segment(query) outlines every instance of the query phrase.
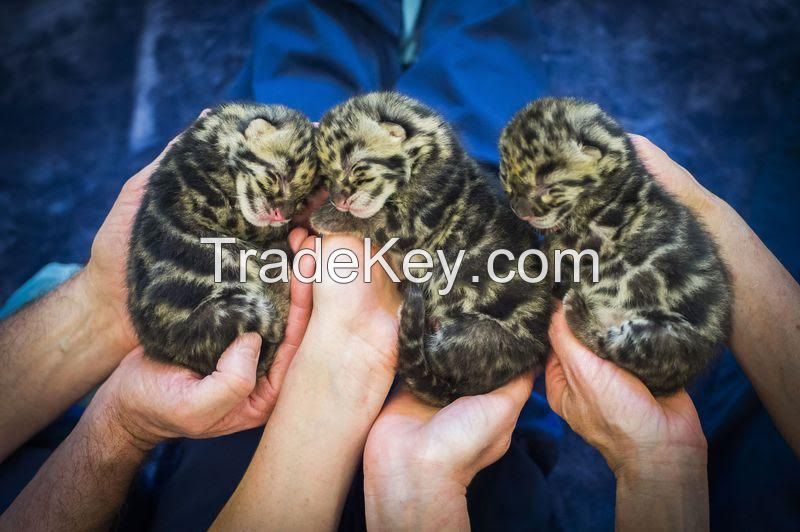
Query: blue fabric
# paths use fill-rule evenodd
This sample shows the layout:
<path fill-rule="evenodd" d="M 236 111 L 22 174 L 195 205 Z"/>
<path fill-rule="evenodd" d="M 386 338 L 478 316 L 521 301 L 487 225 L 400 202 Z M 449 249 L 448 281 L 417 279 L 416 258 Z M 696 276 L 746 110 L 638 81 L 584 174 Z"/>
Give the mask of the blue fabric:
<path fill-rule="evenodd" d="M 800 151 L 800 41 L 797 37 L 800 12 L 787 0 L 738 0 L 699 3 L 659 0 L 640 5 L 624 2 L 423 1 L 416 27 L 409 33 L 400 1 L 305 2 L 285 0 L 271 2 L 253 17 L 253 40 L 241 38 L 257 0 L 96 4 L 87 0 L 60 0 L 49 4 L 69 6 L 46 21 L 24 10 L 7 24 L 14 51 L 0 57 L 6 75 L 3 96 L 4 176 L 0 176 L 0 247 L 9 262 L 0 281 L 3 297 L 52 256 L 71 261 L 84 260 L 92 237 L 125 178 L 157 154 L 161 147 L 204 106 L 235 96 L 296 106 L 317 119 L 326 108 L 359 91 L 397 88 L 432 104 L 457 126 L 469 150 L 490 166 L 497 163 L 496 134 L 517 107 L 540 95 L 576 95 L 596 100 L 621 119 L 627 129 L 647 135 L 740 212 L 795 277 L 800 277 L 800 248 L 797 243 Z M 727 352 L 691 392 L 710 443 L 711 516 L 714 529 L 798 529 L 799 463 L 775 429 L 734 359 Z M 471 490 L 470 509 L 500 504 L 510 517 L 493 524 L 523 529 L 542 522 L 530 503 L 544 501 L 556 525 L 567 530 L 612 530 L 615 482 L 599 454 L 546 411 L 539 382 L 533 413 L 523 413 L 511 456 L 515 465 L 498 464 L 499 472 L 524 471 L 526 475 Z M 211 441 L 180 443 L 163 457 L 164 486 L 153 502 L 159 522 L 173 510 L 206 523 L 211 509 L 220 507 L 251 454 L 256 437 L 247 433 Z M 232 93 L 225 93 L 226 84 L 244 56 L 248 58 Z M 359 496 L 349 498 L 349 522 L 356 526 Z"/>
<path fill-rule="evenodd" d="M 710 79 L 707 91 L 751 90 L 740 80 L 729 82 L 731 65 L 718 53 L 710 63 L 673 40 L 676 29 L 691 23 L 709 24 L 717 9 L 687 11 L 673 3 L 654 3 L 650 12 L 628 12 L 618 9 L 582 9 L 578 4 L 560 3 L 535 8 L 528 2 L 516 0 L 457 2 L 435 0 L 423 2 L 414 38 L 415 63 L 401 72 L 385 51 L 398 47 L 397 17 L 388 11 L 379 32 L 364 41 L 365 28 L 349 23 L 367 10 L 368 2 L 351 2 L 336 21 L 296 2 L 280 2 L 280 9 L 266 8 L 257 21 L 252 59 L 239 84 L 237 95 L 261 101 L 287 101 L 316 118 L 328 107 L 358 92 L 394 88 L 424 101 L 444 114 L 457 128 L 470 152 L 490 167 L 497 164 L 496 138 L 509 117 L 529 100 L 547 94 L 586 96 L 602 103 L 636 131 L 647 134 L 679 160 L 695 162 L 698 178 L 748 216 L 748 208 L 776 188 L 798 190 L 797 181 L 779 177 L 793 168 L 788 147 L 776 149 L 768 160 L 773 179 L 760 180 L 751 205 L 743 203 L 758 146 L 735 152 L 714 150 L 711 143 L 699 137 L 697 123 L 712 118 L 720 125 L 705 129 L 720 140 L 758 110 L 756 104 L 709 116 L 702 98 L 685 91 L 699 84 L 689 77 L 699 68 Z M 732 356 L 727 351 L 691 391 L 708 438 L 712 525 L 716 528 L 794 529 L 800 524 L 800 463 L 777 432 Z M 502 504 L 505 510 L 490 523 L 499 529 L 542 525 L 552 519 L 565 529 L 606 530 L 613 528 L 614 478 L 599 455 L 545 409 L 523 412 L 518 430 L 526 432 L 527 452 L 539 472 L 519 479 L 494 477 L 492 488 L 471 490 L 470 508 Z M 339 46 L 313 57 L 313 71 L 304 77 L 282 75 L 271 65 L 282 64 L 288 73 L 308 68 L 308 64 L 289 65 L 310 42 L 328 42 L 334 34 Z M 772 223 L 755 219 L 754 227 L 769 234 L 768 243 L 779 243 L 777 252 L 794 269 L 799 263 L 797 250 L 790 247 Z M 709 45 L 720 52 L 738 36 L 736 29 L 721 28 L 720 42 Z M 797 138 L 796 124 L 786 120 L 780 126 L 788 138 Z M 530 508 L 544 500 L 551 506 L 533 519 Z M 293 12 L 291 28 L 276 12 Z M 669 69 L 668 64 L 688 64 L 687 70 Z M 663 9 L 671 14 L 670 23 L 662 23 Z M 551 453 L 550 464 L 535 463 Z M 549 473 L 545 483 L 537 480 L 542 473 Z"/>
<path fill-rule="evenodd" d="M 499 461 L 478 474 L 468 489 L 467 498 L 470 520 L 474 530 L 541 530 L 550 528 L 553 519 L 545 477 L 555 455 L 555 440 L 536 419 L 553 421 L 540 396 L 534 395 L 524 409 L 531 415 L 524 416 L 514 436 L 509 452 Z M 164 473 L 152 506 L 152 521 L 148 524 L 154 531 L 189 530 L 203 530 L 208 528 L 234 491 L 246 469 L 262 435 L 264 429 L 256 429 L 210 440 L 185 440 L 176 445 L 162 462 Z M 359 470 L 346 501 L 340 526 L 340 530 L 366 530 L 362 476 L 363 472 Z M 127 511 L 134 514 L 144 512 L 145 508 L 134 506 Z M 560 426 L 550 425 L 551 430 L 560 434 Z"/>
<path fill-rule="evenodd" d="M 26 304 L 40 297 L 56 287 L 68 279 L 80 270 L 80 265 L 76 264 L 69 264 L 51 263 L 46 265 L 32 277 L 16 290 L 0 308 L 0 320 L 9 316 Z"/>

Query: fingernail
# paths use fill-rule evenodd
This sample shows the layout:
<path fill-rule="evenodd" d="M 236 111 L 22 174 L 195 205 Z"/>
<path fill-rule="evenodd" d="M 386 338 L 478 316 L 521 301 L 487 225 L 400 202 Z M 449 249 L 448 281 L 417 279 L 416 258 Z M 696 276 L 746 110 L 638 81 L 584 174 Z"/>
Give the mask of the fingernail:
<path fill-rule="evenodd" d="M 257 333 L 254 332 L 244 333 L 240 339 L 240 343 L 238 347 L 239 352 L 252 358 L 256 358 L 259 354 L 261 342 L 261 336 Z"/>

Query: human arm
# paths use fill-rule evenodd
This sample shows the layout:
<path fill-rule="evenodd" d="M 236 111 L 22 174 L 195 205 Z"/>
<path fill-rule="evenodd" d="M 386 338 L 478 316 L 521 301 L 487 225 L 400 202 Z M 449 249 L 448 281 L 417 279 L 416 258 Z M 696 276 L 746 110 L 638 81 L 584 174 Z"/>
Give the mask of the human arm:
<path fill-rule="evenodd" d="M 272 412 L 287 369 L 303 336 L 311 309 L 310 288 L 294 281 L 292 287 L 292 301 L 286 335 L 268 375 L 255 379 L 261 338 L 250 332 L 236 340 L 221 357 L 215 373 L 203 378 L 186 369 L 171 366 L 146 358 L 139 347 L 130 353 L 98 391 L 75 429 L 57 449 L 0 520 L 0 529 L 31 530 L 63 530 L 107 528 L 124 499 L 131 481 L 148 451 L 164 439 L 182 436 L 194 438 L 214 437 L 262 425 Z"/>
<path fill-rule="evenodd" d="M 664 152 L 643 137 L 633 135 L 632 140 L 642 161 L 664 187 L 701 217 L 718 244 L 732 277 L 734 301 L 732 320 L 732 332 L 728 345 L 781 433 L 796 453 L 800 454 L 800 421 L 794 405 L 800 404 L 800 359 L 797 355 L 797 347 L 800 343 L 800 286 L 731 206 L 701 186 L 690 173 L 670 159 Z"/>
<path fill-rule="evenodd" d="M 0 520 L 0 529 L 30 530 L 63 530 L 107 528 L 125 497 L 131 481 L 148 451 L 164 439 L 178 437 L 205 438 L 218 436 L 263 425 L 273 410 L 287 370 L 305 333 L 311 310 L 311 287 L 292 279 L 290 309 L 285 337 L 266 376 L 255 378 L 261 339 L 258 334 L 248 333 L 233 342 L 220 358 L 216 372 L 203 378 L 188 370 L 147 359 L 139 348 L 130 353 L 98 391 L 75 429 L 57 449 Z M 297 249 L 305 235 L 302 230 L 290 234 L 290 247 Z"/>
<path fill-rule="evenodd" d="M 253 458 L 240 484 L 212 527 L 218 529 L 305 529 L 320 530 L 336 528 L 346 496 L 359 461 L 369 429 L 380 410 L 393 380 L 396 355 L 398 294 L 396 288 L 377 265 L 372 269 L 372 283 L 363 282 L 363 241 L 331 234 L 322 240 L 323 265 L 334 248 L 349 248 L 359 257 L 359 278 L 348 284 L 337 284 L 324 273 L 322 281 L 313 285 L 313 310 L 306 334 L 286 376 L 284 388 Z M 302 260 L 301 269 L 306 276 L 311 275 L 312 261 Z"/>
<path fill-rule="evenodd" d="M 563 308 L 559 305 L 552 319 L 549 334 L 553 352 L 546 365 L 546 391 L 548 401 L 553 410 L 590 444 L 599 450 L 617 479 L 616 530 L 708 530 L 707 444 L 694 406 L 686 391 L 681 391 L 669 397 L 654 398 L 641 381 L 625 370 L 591 352 L 576 339 L 567 325 Z"/>
<path fill-rule="evenodd" d="M 405 389 L 398 390 L 385 406 L 369 434 L 364 457 L 364 485 L 367 526 L 371 530 L 469 530 L 466 495 L 467 487 L 478 472 L 503 456 L 508 449 L 517 419 L 532 390 L 533 375 L 528 373 L 487 394 L 461 398 L 441 409 L 424 404 Z"/>
<path fill-rule="evenodd" d="M 138 344 L 126 307 L 125 267 L 131 226 L 146 184 L 169 145 L 161 155 L 126 182 L 116 201 L 94 239 L 90 260 L 76 275 L 54 290 L 0 323 L 0 364 L 5 369 L 0 375 L 0 389 L 4 390 L 4 401 L 0 402 L 0 462 L 110 374 L 124 356 Z"/>
<path fill-rule="evenodd" d="M 180 436 L 202 437 L 222 434 L 256 426 L 263 421 L 264 409 L 261 396 L 254 392 L 256 366 L 260 337 L 250 334 L 236 341 L 221 357 L 217 372 L 202 380 L 188 370 L 171 366 L 145 358 L 140 347 L 131 352 L 98 391 L 74 430 L 55 451 L 0 519 L 0 528 L 20 530 L 92 530 L 107 527 L 123 500 L 132 479 L 148 451 L 163 439 Z"/>

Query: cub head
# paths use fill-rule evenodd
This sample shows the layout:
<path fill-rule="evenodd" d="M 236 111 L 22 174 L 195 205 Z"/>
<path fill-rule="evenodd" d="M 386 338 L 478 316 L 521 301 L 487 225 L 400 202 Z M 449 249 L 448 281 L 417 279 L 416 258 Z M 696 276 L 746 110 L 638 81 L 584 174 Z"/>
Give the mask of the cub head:
<path fill-rule="evenodd" d="M 415 179 L 415 175 L 423 163 L 427 165 L 450 154 L 450 134 L 441 117 L 419 102 L 396 93 L 384 92 L 356 96 L 328 111 L 320 122 L 317 138 L 317 153 L 320 163 L 320 173 L 328 185 L 331 201 L 338 210 L 348 212 L 357 218 L 368 218 L 376 214 L 386 203 L 391 201 Z"/>
<path fill-rule="evenodd" d="M 317 185 L 317 166 L 314 142 L 315 129 L 312 123 L 300 112 L 278 105 L 231 103 L 219 106 L 201 119 L 194 134 L 197 139 L 211 144 L 224 161 L 233 182 L 227 189 L 232 204 L 237 205 L 243 217 L 250 223 L 260 227 L 285 225 L 304 204 Z"/>
<path fill-rule="evenodd" d="M 501 155 L 500 178 L 504 189 L 517 216 L 539 229 L 558 229 L 574 210 L 591 197 L 626 159 L 628 140 L 622 128 L 595 104 L 572 99 L 545 98 L 534 101 L 515 115 L 502 133 L 499 145 Z"/>

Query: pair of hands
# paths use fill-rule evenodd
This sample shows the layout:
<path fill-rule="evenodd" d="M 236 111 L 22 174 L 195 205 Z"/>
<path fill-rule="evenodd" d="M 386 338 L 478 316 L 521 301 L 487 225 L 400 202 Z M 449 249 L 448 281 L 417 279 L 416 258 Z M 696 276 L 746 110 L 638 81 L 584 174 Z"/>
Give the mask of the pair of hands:
<path fill-rule="evenodd" d="M 181 436 L 213 437 L 263 425 L 274 407 L 282 381 L 312 316 L 312 301 L 315 315 L 326 317 L 328 328 L 342 328 L 374 346 L 379 360 L 348 360 L 338 366 L 350 375 L 371 375 L 377 372 L 393 373 L 396 312 L 399 298 L 393 285 L 378 268 L 373 273 L 373 283 L 343 286 L 324 281 L 312 287 L 292 279 L 292 304 L 286 338 L 268 375 L 256 380 L 255 371 L 260 338 L 255 334 L 242 336 L 225 351 L 214 374 L 201 378 L 185 369 L 168 366 L 145 358 L 139 348 L 133 350 L 97 394 L 94 408 L 113 413 L 113 418 L 138 447 L 149 448 L 162 439 Z M 652 450 L 667 453 L 683 448 L 704 450 L 705 443 L 693 405 L 685 393 L 656 401 L 635 377 L 588 351 L 571 335 L 560 309 L 554 317 L 550 332 L 554 352 L 546 368 L 547 396 L 552 408 L 589 442 L 599 448 L 618 475 Z M 426 406 L 402 389 L 389 400 L 372 428 L 365 451 L 365 468 L 368 480 L 393 478 L 394 472 L 424 472 L 428 479 L 455 492 L 465 488 L 478 471 L 500 458 L 507 449 L 516 420 L 532 388 L 533 375 L 525 375 L 489 394 L 461 399 L 440 411 Z M 119 315 L 117 335 L 121 344 L 134 347 L 137 343 L 126 309 L 125 261 L 132 222 L 149 176 L 160 161 L 161 156 L 127 182 L 97 236 L 86 272 L 87 286 L 100 309 Z M 686 172 L 645 139 L 637 136 L 634 140 L 641 157 L 667 188 L 700 212 L 712 198 Z M 357 254 L 362 243 L 337 236 L 326 239 L 324 257 L 335 247 L 351 247 Z M 290 235 L 290 245 L 296 251 L 311 244 L 302 228 Z M 370 386 L 353 378 L 352 386 Z M 364 326 L 367 320 L 378 327 Z"/>
<path fill-rule="evenodd" d="M 177 437 L 210 438 L 263 425 L 274 407 L 283 378 L 303 337 L 312 310 L 312 287 L 291 279 L 291 304 L 285 337 L 269 373 L 257 380 L 256 370 L 261 337 L 254 333 L 246 334 L 234 341 L 221 356 L 215 372 L 203 378 L 187 369 L 168 365 L 146 358 L 138 342 L 127 309 L 126 263 L 132 225 L 150 176 L 175 140 L 173 140 L 156 159 L 127 181 L 94 239 L 90 260 L 80 276 L 92 306 L 99 313 L 110 313 L 117 317 L 115 329 L 108 331 L 115 343 L 130 352 L 98 391 L 89 408 L 88 418 L 95 417 L 114 430 L 126 441 L 143 450 L 148 450 L 162 440 Z M 306 236 L 300 230 L 290 235 L 290 246 L 297 252 Z"/>
<path fill-rule="evenodd" d="M 345 374 L 342 381 L 353 387 L 371 385 L 349 377 L 382 373 L 393 376 L 396 352 L 397 309 L 401 300 L 396 288 L 381 269 L 375 267 L 371 284 L 357 282 L 343 287 L 324 278 L 322 284 L 306 285 L 293 278 L 291 282 L 291 304 L 285 338 L 267 375 L 256 380 L 256 362 L 261 339 L 257 334 L 242 335 L 222 354 L 215 372 L 203 379 L 187 369 L 167 365 L 145 357 L 137 339 L 127 311 L 126 260 L 132 225 L 149 178 L 172 143 L 156 159 L 127 181 L 94 240 L 91 257 L 81 277 L 93 306 L 99 312 L 108 312 L 117 317 L 117 327 L 109 332 L 118 344 L 131 351 L 95 396 L 90 409 L 105 420 L 110 420 L 123 436 L 140 449 L 147 450 L 163 439 L 178 437 L 206 438 L 219 436 L 263 425 L 274 408 L 283 379 L 302 340 L 312 314 L 312 306 L 327 330 L 340 329 L 371 345 L 377 360 L 358 359 L 337 361 L 336 366 Z M 381 447 L 383 439 L 391 439 L 393 419 L 410 414 L 409 420 L 421 429 L 423 424 L 435 427 L 430 431 L 432 441 L 440 433 L 455 446 L 463 444 L 445 435 L 457 426 L 468 427 L 475 424 L 469 417 L 482 415 L 493 423 L 486 440 L 503 431 L 509 437 L 517 416 L 532 387 L 532 375 L 528 375 L 486 397 L 465 399 L 432 419 L 433 410 L 419 403 L 407 392 L 398 393 L 387 406 L 375 435 L 370 438 L 371 448 Z M 359 255 L 363 244 L 352 238 L 329 236 L 323 246 L 323 261 L 336 248 L 348 247 Z M 314 245 L 305 229 L 295 229 L 290 235 L 290 246 L 294 251 Z M 483 459 L 471 468 L 476 472 L 501 456 L 508 443 L 492 446 L 491 459 Z M 476 442 L 458 454 L 464 457 L 484 446 Z M 487 416 L 485 408 L 495 408 L 501 404 L 503 416 Z M 313 263 L 303 260 L 300 267 L 309 276 Z"/>
<path fill-rule="evenodd" d="M 653 466 L 663 466 L 664 470 L 685 465 L 704 469 L 707 447 L 698 416 L 691 399 L 685 391 L 663 398 L 655 398 L 638 378 L 611 362 L 602 359 L 582 345 L 570 331 L 560 303 L 553 316 L 549 331 L 552 352 L 545 369 L 546 395 L 551 408 L 588 442 L 600 451 L 618 479 L 637 479 L 644 475 L 662 475 Z M 365 455 L 366 486 L 378 500 L 390 496 L 392 488 L 382 489 L 380 482 L 397 484 L 397 478 L 406 478 L 420 493 L 441 486 L 442 494 L 462 493 L 478 471 L 502 457 L 508 447 L 517 418 L 531 391 L 534 375 L 524 375 L 492 393 L 481 396 L 461 398 L 440 411 L 420 403 L 406 390 L 396 394 L 385 407 L 370 433 Z M 664 187 L 701 216 L 721 201 L 701 186 L 690 174 L 644 137 L 633 135 L 632 139 L 640 157 Z M 370 476 L 379 479 L 370 486 Z"/>

